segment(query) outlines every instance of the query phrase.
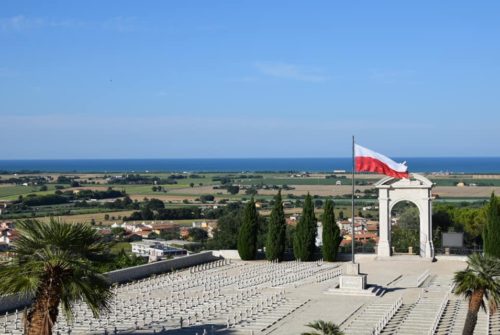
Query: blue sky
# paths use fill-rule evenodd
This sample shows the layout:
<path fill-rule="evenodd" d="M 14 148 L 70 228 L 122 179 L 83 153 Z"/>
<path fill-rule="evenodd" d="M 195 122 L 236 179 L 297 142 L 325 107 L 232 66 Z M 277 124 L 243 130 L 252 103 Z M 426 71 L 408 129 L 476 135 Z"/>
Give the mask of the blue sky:
<path fill-rule="evenodd" d="M 496 1 L 78 1 L 3 1 L 0 7 L 0 159 L 37 158 L 180 158 L 203 157 L 346 157 L 350 155 L 350 135 L 355 134 L 360 144 L 392 156 L 500 156 L 500 2 Z"/>

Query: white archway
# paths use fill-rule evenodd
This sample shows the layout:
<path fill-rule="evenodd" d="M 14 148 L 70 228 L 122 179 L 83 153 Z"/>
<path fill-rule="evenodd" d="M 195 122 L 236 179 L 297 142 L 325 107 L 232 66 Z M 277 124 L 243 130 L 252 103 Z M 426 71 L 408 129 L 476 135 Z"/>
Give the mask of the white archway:
<path fill-rule="evenodd" d="M 391 211 L 395 204 L 402 201 L 409 201 L 415 204 L 419 210 L 420 226 L 420 256 L 424 258 L 434 259 L 434 250 L 432 240 L 432 189 L 433 185 L 431 181 L 424 177 L 418 174 L 412 174 L 410 179 L 397 179 L 390 177 L 385 177 L 374 185 L 379 191 L 379 239 L 377 251 L 378 257 L 387 257 L 391 256 Z"/>

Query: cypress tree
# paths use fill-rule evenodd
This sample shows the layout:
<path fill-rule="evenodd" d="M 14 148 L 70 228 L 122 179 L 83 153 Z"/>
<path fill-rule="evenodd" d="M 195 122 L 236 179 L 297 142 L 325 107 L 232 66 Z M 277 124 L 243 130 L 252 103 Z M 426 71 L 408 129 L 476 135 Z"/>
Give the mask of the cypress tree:
<path fill-rule="evenodd" d="M 270 217 L 267 236 L 265 245 L 266 247 L 266 258 L 269 260 L 277 260 L 282 261 L 284 256 L 286 241 L 286 221 L 283 207 L 281 193 L 281 189 L 274 199 L 274 205 Z"/>
<path fill-rule="evenodd" d="M 305 199 L 303 208 L 302 215 L 297 225 L 294 240 L 294 252 L 295 258 L 304 261 L 309 261 L 313 260 L 315 248 L 315 243 L 317 231 L 317 222 L 314 213 L 314 208 L 311 196 L 308 193 Z"/>
<path fill-rule="evenodd" d="M 340 230 L 335 221 L 334 204 L 332 200 L 327 200 L 325 204 L 324 211 L 322 218 L 322 238 L 323 244 L 322 248 L 323 258 L 325 261 L 334 262 L 338 251 L 339 245 L 341 241 Z"/>
<path fill-rule="evenodd" d="M 237 246 L 239 254 L 242 260 L 251 260 L 255 259 L 257 251 L 258 225 L 259 220 L 258 213 L 256 209 L 254 200 L 252 198 L 245 207 L 244 212 L 243 218 L 243 222 L 239 232 Z"/>
<path fill-rule="evenodd" d="M 486 209 L 486 216 L 487 220 L 484 228 L 483 235 L 483 248 L 485 253 L 491 256 L 495 257 L 500 258 L 500 208 L 497 197 L 492 193 L 489 204 Z"/>

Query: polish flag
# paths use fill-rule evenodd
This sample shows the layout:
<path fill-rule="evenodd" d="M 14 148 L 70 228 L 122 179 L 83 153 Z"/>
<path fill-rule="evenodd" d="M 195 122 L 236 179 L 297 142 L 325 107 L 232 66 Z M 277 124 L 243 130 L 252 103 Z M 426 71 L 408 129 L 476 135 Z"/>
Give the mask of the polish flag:
<path fill-rule="evenodd" d="M 408 167 L 403 163 L 398 163 L 383 155 L 366 148 L 359 145 L 355 144 L 355 172 L 373 172 L 397 178 L 409 178 Z"/>

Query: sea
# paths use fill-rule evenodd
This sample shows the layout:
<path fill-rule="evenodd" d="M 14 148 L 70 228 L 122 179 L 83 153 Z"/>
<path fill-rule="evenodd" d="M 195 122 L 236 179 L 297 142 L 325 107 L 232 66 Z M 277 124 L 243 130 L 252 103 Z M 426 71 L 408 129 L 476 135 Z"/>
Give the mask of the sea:
<path fill-rule="evenodd" d="M 206 158 L 192 159 L 50 159 L 28 160 L 0 160 L 0 172 L 85 172 L 112 173 L 175 172 L 306 172 L 321 172 L 332 173 L 342 171 L 352 171 L 352 158 Z M 478 173 L 483 174 L 500 173 L 500 157 L 423 157 L 411 158 L 397 157 L 393 159 L 399 162 L 406 161 L 410 172 L 443 173 Z"/>

